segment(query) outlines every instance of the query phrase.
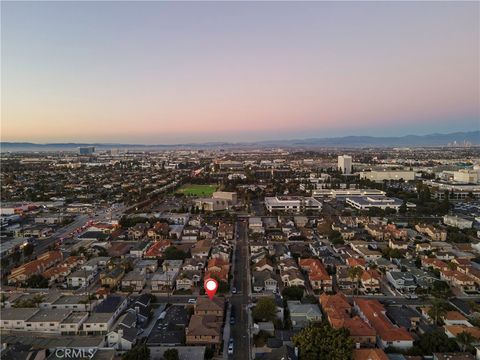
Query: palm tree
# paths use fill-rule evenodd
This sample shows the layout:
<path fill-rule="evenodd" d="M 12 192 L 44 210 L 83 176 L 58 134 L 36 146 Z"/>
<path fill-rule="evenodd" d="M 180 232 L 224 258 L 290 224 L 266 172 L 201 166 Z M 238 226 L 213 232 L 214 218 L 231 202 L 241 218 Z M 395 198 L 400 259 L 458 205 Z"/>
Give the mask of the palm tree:
<path fill-rule="evenodd" d="M 436 325 L 439 323 L 439 318 L 440 318 L 446 314 L 447 310 L 445 302 L 439 299 L 433 299 L 431 309 L 429 310 L 429 314 L 434 320 Z"/>
<path fill-rule="evenodd" d="M 469 346 L 470 348 L 471 343 L 475 340 L 472 334 L 468 332 L 464 331 L 460 333 L 456 336 L 457 343 L 458 341 L 462 346 L 462 350 L 464 353 Z"/>
<path fill-rule="evenodd" d="M 356 281 L 356 285 L 357 295 L 358 295 L 359 280 L 361 276 L 363 273 L 363 269 L 358 266 L 354 266 L 356 267 L 350 267 L 347 271 L 348 276 L 351 280 L 352 282 Z"/>

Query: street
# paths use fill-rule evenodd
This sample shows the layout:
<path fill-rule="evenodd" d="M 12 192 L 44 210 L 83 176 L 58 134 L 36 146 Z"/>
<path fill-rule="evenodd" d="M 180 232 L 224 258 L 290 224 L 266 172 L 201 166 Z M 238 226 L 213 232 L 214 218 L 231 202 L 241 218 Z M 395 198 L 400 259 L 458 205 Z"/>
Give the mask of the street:
<path fill-rule="evenodd" d="M 250 359 L 251 355 L 250 344 L 249 319 L 249 314 L 247 307 L 250 301 L 249 297 L 250 291 L 250 284 L 249 261 L 248 249 L 247 228 L 245 222 L 237 221 L 236 226 L 237 242 L 235 252 L 235 266 L 236 272 L 234 275 L 234 286 L 237 290 L 237 294 L 231 296 L 230 300 L 235 317 L 236 323 L 231 328 L 231 336 L 234 341 L 234 354 L 229 356 L 230 359 L 240 359 L 245 360 Z M 229 339 L 224 339 L 224 341 L 229 341 Z"/>

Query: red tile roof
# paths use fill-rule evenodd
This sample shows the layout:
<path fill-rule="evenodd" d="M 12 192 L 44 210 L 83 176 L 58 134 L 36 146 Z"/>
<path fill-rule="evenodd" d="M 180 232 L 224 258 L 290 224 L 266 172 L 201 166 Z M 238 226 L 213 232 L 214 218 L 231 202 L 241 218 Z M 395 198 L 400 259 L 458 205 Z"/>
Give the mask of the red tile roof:
<path fill-rule="evenodd" d="M 359 309 L 370 325 L 374 328 L 381 339 L 385 341 L 413 341 L 412 337 L 406 329 L 401 327 L 397 327 L 392 324 L 385 315 L 385 309 L 381 303 L 377 300 L 373 300 L 357 298 L 356 297 L 355 302 Z"/>

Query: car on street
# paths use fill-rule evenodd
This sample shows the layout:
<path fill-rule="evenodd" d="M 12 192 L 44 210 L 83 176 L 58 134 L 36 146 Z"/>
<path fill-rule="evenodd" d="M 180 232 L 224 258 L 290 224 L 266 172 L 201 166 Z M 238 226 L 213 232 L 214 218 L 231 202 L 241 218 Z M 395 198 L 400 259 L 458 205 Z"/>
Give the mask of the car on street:
<path fill-rule="evenodd" d="M 228 353 L 229 355 L 233 355 L 234 351 L 234 349 L 233 338 L 230 338 L 228 348 Z"/>
<path fill-rule="evenodd" d="M 230 325 L 234 325 L 235 323 L 235 317 L 233 314 L 230 318 Z"/>
<path fill-rule="evenodd" d="M 234 287 L 233 287 L 231 292 L 233 293 L 231 294 L 236 294 L 237 293 L 237 289 Z"/>
<path fill-rule="evenodd" d="M 189 300 L 188 298 L 188 303 L 191 304 L 196 304 L 197 302 L 198 301 L 194 298 L 190 298 Z"/>

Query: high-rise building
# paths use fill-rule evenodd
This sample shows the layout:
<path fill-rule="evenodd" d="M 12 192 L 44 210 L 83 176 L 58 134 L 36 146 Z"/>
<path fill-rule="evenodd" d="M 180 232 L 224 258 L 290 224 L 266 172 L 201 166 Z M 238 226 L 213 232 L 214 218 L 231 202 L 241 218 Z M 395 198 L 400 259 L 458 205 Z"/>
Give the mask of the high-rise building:
<path fill-rule="evenodd" d="M 351 174 L 352 170 L 352 157 L 348 155 L 344 155 L 342 156 L 338 156 L 338 168 L 341 172 L 343 174 L 347 175 Z"/>
<path fill-rule="evenodd" d="M 95 151 L 95 147 L 91 146 L 87 146 L 89 147 L 79 147 L 79 155 L 90 155 L 94 153 Z"/>

